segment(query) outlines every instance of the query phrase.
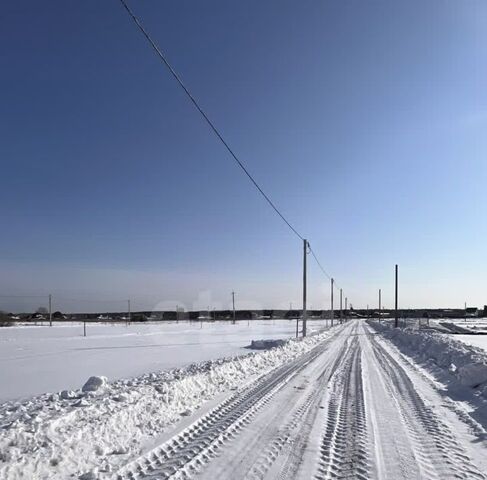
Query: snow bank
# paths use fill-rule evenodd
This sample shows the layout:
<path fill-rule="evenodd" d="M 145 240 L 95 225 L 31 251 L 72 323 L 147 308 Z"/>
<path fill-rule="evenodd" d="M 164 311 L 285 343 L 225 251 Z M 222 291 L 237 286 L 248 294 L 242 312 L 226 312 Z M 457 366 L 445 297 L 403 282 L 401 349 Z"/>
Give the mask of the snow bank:
<path fill-rule="evenodd" d="M 377 331 L 390 340 L 405 354 L 427 364 L 433 363 L 442 370 L 444 374 L 451 377 L 461 385 L 478 389 L 483 396 L 487 399 L 487 354 L 479 348 L 458 342 L 442 334 L 422 331 L 409 328 L 404 329 L 396 328 L 373 321 L 367 322 Z"/>
<path fill-rule="evenodd" d="M 30 478 L 51 480 L 70 478 L 99 479 L 104 478 L 117 467 L 138 456 L 151 439 L 162 434 L 170 425 L 193 412 L 204 403 L 220 394 L 241 388 L 249 378 L 265 374 L 272 369 L 305 353 L 329 336 L 330 331 L 299 341 L 289 341 L 283 346 L 260 352 L 253 352 L 246 355 L 189 365 L 184 368 L 149 374 L 110 383 L 101 377 L 91 377 L 82 389 L 38 396 L 25 401 L 7 402 L 0 406 L 0 477 L 12 480 Z"/>
<path fill-rule="evenodd" d="M 104 388 L 107 383 L 107 378 L 103 376 L 91 376 L 85 384 L 83 385 L 82 390 L 84 392 L 92 392 L 97 391 Z"/>
<path fill-rule="evenodd" d="M 260 350 L 265 350 L 269 349 L 283 346 L 287 343 L 286 340 L 279 339 L 275 340 L 252 340 L 250 346 L 246 348 Z"/>

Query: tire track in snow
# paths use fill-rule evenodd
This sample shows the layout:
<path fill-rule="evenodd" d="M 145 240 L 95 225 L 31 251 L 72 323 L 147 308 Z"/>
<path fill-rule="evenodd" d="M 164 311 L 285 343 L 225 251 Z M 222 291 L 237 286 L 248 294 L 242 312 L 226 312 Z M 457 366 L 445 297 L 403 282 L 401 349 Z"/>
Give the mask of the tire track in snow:
<path fill-rule="evenodd" d="M 368 444 L 369 438 L 367 432 L 363 392 L 360 344 L 357 337 L 354 337 L 352 347 L 343 359 L 341 368 L 336 372 L 329 398 L 327 418 L 320 451 L 320 459 L 315 479 L 352 479 L 365 480 L 370 477 L 371 465 Z"/>
<path fill-rule="evenodd" d="M 199 470 L 213 458 L 224 444 L 237 435 L 240 430 L 250 423 L 252 419 L 290 379 L 320 355 L 334 337 L 331 337 L 294 361 L 276 369 L 260 379 L 249 387 L 235 394 L 198 420 L 179 434 L 168 441 L 120 469 L 114 478 L 121 480 L 188 478 Z"/>
<path fill-rule="evenodd" d="M 471 480 L 487 479 L 472 463 L 450 429 L 423 401 L 403 367 L 378 343 L 367 327 L 364 327 L 376 358 L 377 362 L 386 381 L 385 383 L 390 395 L 397 407 L 398 412 L 409 434 L 412 447 L 423 479 L 436 479 L 453 478 Z"/>
<path fill-rule="evenodd" d="M 278 431 L 276 437 L 257 459 L 250 471 L 244 478 L 251 480 L 262 480 L 272 468 L 275 477 L 280 480 L 296 478 L 297 472 L 318 410 L 322 401 L 326 386 L 336 371 L 346 352 L 350 347 L 348 338 L 344 343 L 331 363 L 325 364 L 321 373 L 313 384 L 311 391 L 300 404 L 293 414 L 291 420 Z M 276 462 L 278 466 L 274 469 Z"/>

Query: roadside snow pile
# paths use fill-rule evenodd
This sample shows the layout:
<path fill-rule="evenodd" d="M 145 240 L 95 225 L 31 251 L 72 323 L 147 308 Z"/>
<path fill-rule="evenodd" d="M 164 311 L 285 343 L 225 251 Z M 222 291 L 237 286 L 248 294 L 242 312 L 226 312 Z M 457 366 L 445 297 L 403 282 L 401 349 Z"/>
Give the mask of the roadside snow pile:
<path fill-rule="evenodd" d="M 83 385 L 82 390 L 84 392 L 92 392 L 97 391 L 104 388 L 106 386 L 107 382 L 107 378 L 103 376 L 93 376 L 88 379 L 88 381 Z"/>
<path fill-rule="evenodd" d="M 408 328 L 404 329 L 396 328 L 373 321 L 368 321 L 369 325 L 393 342 L 403 353 L 426 364 L 433 362 L 435 366 L 440 368 L 444 374 L 450 376 L 462 385 L 477 389 L 487 399 L 487 356 L 484 350 L 458 342 L 442 334 L 421 331 Z"/>
<path fill-rule="evenodd" d="M 278 347 L 284 346 L 287 342 L 287 340 L 279 339 L 275 340 L 252 340 L 250 346 L 246 347 L 246 348 L 259 350 L 265 350 Z"/>
<path fill-rule="evenodd" d="M 292 360 L 310 350 L 339 328 L 299 341 L 290 341 L 280 347 L 235 357 L 193 364 L 183 368 L 143 375 L 110 383 L 103 377 L 91 377 L 80 390 L 40 395 L 24 401 L 8 402 L 0 405 L 0 478 L 50 480 L 72 478 L 94 479 L 105 478 L 116 468 L 137 457 L 150 443 L 152 438 L 159 436 L 172 424 L 191 414 L 204 403 L 221 394 L 238 390 L 250 379 L 263 375 L 276 367 Z"/>

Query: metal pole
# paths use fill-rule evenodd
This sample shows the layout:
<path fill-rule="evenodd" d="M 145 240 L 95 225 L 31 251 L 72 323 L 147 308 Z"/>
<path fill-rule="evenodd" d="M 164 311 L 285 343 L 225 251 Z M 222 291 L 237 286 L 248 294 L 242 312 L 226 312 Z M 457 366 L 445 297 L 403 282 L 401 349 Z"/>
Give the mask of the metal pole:
<path fill-rule="evenodd" d="M 342 292 L 343 294 L 341 287 L 340 289 L 340 323 L 343 323 L 343 319 L 342 302 Z"/>
<path fill-rule="evenodd" d="M 396 263 L 395 268 L 395 328 L 399 327 L 398 326 L 398 266 Z"/>
<path fill-rule="evenodd" d="M 300 318 L 296 317 L 296 338 L 298 338 L 299 332 L 299 319 Z"/>
<path fill-rule="evenodd" d="M 236 292 L 232 291 L 232 297 L 233 313 L 233 324 L 237 323 L 236 322 L 235 307 L 235 293 Z"/>
<path fill-rule="evenodd" d="M 52 327 L 52 296 L 53 295 L 49 294 L 49 317 L 50 327 Z"/>
<path fill-rule="evenodd" d="M 335 279 L 331 278 L 331 325 L 333 328 L 334 318 L 334 308 L 333 303 L 334 285 L 334 280 Z"/>
<path fill-rule="evenodd" d="M 84 329 L 84 337 L 86 337 L 86 321 L 85 319 L 83 323 Z"/>
<path fill-rule="evenodd" d="M 381 289 L 379 289 L 379 323 L 381 319 Z"/>
<path fill-rule="evenodd" d="M 307 331 L 307 308 L 306 304 L 307 298 L 307 253 L 308 243 L 306 239 L 303 239 L 303 302 L 302 323 L 302 327 L 303 337 L 306 337 Z"/>

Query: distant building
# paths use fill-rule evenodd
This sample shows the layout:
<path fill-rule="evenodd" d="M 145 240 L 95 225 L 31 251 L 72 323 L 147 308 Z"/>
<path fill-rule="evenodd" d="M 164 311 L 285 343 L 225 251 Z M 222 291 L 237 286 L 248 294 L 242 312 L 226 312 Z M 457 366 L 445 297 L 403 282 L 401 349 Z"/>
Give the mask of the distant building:
<path fill-rule="evenodd" d="M 468 307 L 466 308 L 465 309 L 465 316 L 468 317 L 478 317 L 478 308 L 476 307 Z"/>

